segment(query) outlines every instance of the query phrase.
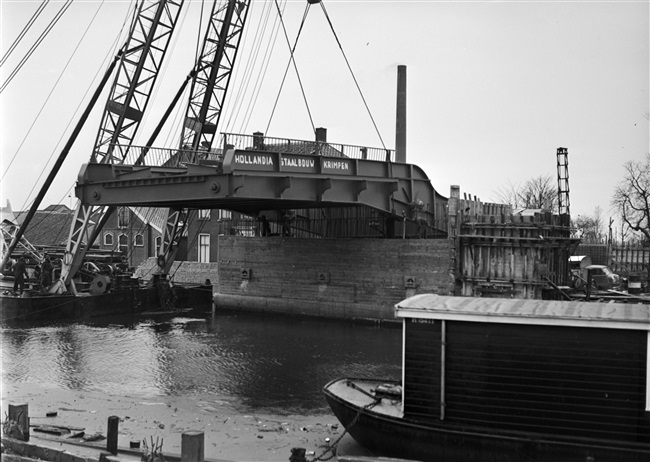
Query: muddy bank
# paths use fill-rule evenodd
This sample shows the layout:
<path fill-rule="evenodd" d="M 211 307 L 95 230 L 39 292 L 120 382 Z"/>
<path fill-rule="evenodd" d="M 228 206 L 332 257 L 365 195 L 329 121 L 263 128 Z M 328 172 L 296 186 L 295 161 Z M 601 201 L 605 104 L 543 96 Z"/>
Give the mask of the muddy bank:
<path fill-rule="evenodd" d="M 130 441 L 163 439 L 163 454 L 181 454 L 181 434 L 186 431 L 196 430 L 205 432 L 205 458 L 238 461 L 288 461 L 293 447 L 304 447 L 312 457 L 320 455 L 327 445 L 326 438 L 334 441 L 342 434 L 343 428 L 332 414 L 309 415 L 257 413 L 253 411 L 241 413 L 228 404 L 212 399 L 210 395 L 188 398 L 180 396 L 165 396 L 142 398 L 135 396 L 114 396 L 99 392 L 67 390 L 45 385 L 6 383 L 3 379 L 2 388 L 2 415 L 4 420 L 9 404 L 28 403 L 31 425 L 42 424 L 82 427 L 86 435 L 100 433 L 106 435 L 108 416 L 120 417 L 118 447 L 129 447 Z M 45 417 L 50 412 L 57 412 L 56 417 Z"/>

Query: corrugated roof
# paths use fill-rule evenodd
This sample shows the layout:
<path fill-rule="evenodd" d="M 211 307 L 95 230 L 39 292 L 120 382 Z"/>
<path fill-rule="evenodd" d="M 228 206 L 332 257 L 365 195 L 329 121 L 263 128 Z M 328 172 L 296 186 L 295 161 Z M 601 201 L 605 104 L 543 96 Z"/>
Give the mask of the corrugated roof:
<path fill-rule="evenodd" d="M 146 224 L 151 225 L 154 229 L 160 233 L 162 233 L 166 223 L 168 210 L 167 208 L 138 207 L 131 208 L 136 215 L 136 216 Z"/>
<path fill-rule="evenodd" d="M 443 296 L 432 294 L 421 294 L 404 300 L 395 306 L 397 317 L 482 322 L 490 322 L 597 327 L 650 330 L 650 305 L 642 304 L 602 303 L 596 302 L 482 298 Z"/>

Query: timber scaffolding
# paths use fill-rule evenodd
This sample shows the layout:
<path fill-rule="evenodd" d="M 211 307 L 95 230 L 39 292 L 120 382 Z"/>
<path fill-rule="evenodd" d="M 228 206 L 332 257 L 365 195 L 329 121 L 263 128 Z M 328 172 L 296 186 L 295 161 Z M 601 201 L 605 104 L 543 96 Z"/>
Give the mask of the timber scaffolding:
<path fill-rule="evenodd" d="M 568 260 L 581 240 L 570 237 L 570 215 L 555 215 L 545 211 L 529 211 L 525 213 L 514 213 L 510 205 L 485 203 L 467 196 L 460 198 L 460 187 L 452 185 L 448 204 L 449 222 L 449 237 L 454 245 L 452 271 L 455 277 L 454 294 L 465 296 L 520 298 L 538 299 L 545 298 L 554 298 L 552 286 L 568 286 L 570 281 Z"/>

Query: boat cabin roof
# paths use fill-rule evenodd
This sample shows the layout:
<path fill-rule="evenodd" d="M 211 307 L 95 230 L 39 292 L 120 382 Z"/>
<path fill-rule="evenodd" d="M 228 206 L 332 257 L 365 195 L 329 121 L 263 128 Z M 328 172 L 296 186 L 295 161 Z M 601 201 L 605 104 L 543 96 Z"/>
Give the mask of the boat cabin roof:
<path fill-rule="evenodd" d="M 433 319 L 493 323 L 529 324 L 643 330 L 650 331 L 650 306 L 645 304 L 602 303 L 578 301 L 563 301 L 520 299 L 504 299 L 444 296 L 433 294 L 420 294 L 404 300 L 395 305 L 396 318 Z"/>

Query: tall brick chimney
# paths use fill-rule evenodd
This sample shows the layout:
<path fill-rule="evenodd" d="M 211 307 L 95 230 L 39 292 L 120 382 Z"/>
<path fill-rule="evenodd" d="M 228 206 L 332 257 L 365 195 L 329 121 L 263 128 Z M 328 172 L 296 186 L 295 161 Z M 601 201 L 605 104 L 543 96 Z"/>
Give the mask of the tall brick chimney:
<path fill-rule="evenodd" d="M 406 83 L 406 65 L 398 65 L 397 86 L 396 122 L 395 160 L 399 163 L 406 163 Z"/>

